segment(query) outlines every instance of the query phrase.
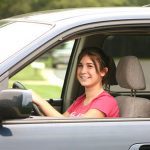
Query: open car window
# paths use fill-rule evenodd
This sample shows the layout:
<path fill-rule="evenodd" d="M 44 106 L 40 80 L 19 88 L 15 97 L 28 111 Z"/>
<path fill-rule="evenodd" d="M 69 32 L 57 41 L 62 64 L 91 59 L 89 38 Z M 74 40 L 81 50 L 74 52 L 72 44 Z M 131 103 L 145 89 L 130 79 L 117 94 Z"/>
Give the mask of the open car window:
<path fill-rule="evenodd" d="M 70 75 L 75 77 L 73 78 L 69 76 L 70 80 L 75 80 L 75 81 L 71 83 L 76 83 L 73 85 L 68 85 L 68 93 L 73 94 L 68 100 L 62 97 L 63 87 L 67 69 L 69 64 L 69 60 L 71 55 L 74 43 L 74 40 L 64 42 L 56 47 L 48 51 L 48 52 L 41 56 L 20 72 L 10 79 L 9 84 L 11 88 L 14 82 L 18 80 L 24 84 L 27 89 L 31 89 L 37 93 L 41 97 L 46 100 L 52 99 L 53 100 L 64 101 L 66 106 L 62 106 L 62 102 L 55 105 L 54 106 L 58 111 L 62 111 L 62 107 L 66 107 L 63 111 L 67 109 L 76 98 L 78 94 L 83 92 L 82 88 L 76 80 L 75 76 L 74 72 Z M 113 59 L 117 68 L 118 63 L 120 59 L 125 56 L 136 56 L 139 60 L 142 66 L 146 82 L 146 89 L 136 91 L 136 95 L 146 99 L 150 97 L 149 90 L 150 92 L 150 81 L 149 74 L 150 56 L 148 49 L 149 49 L 149 42 L 150 36 L 142 34 L 142 35 L 135 34 L 137 35 L 132 34 L 127 34 L 116 34 L 104 35 L 103 34 L 87 36 L 83 44 L 81 40 L 77 41 L 84 45 L 84 47 L 88 46 L 93 44 L 93 40 L 102 42 L 95 46 L 97 46 L 102 48 L 105 53 Z M 131 94 L 131 89 L 126 89 L 121 87 L 117 84 L 114 85 L 110 85 L 110 89 L 105 89 L 109 91 L 111 95 L 115 97 L 119 95 L 123 95 L 130 96 Z M 92 43 L 87 42 L 89 37 Z M 115 73 L 113 78 L 115 79 Z M 70 90 L 73 89 L 73 91 Z M 68 74 L 67 77 L 68 79 Z"/>
<path fill-rule="evenodd" d="M 44 54 L 37 59 L 29 65 L 19 72 L 14 76 L 13 76 L 9 82 L 9 87 L 12 87 L 14 82 L 17 81 L 18 81 L 24 84 L 24 85 L 27 89 L 31 89 L 35 92 L 42 98 L 46 100 L 50 99 L 61 99 L 61 95 L 65 77 L 66 72 L 70 57 L 74 43 L 74 40 L 73 40 L 62 43 L 58 46 L 55 47 Z"/>

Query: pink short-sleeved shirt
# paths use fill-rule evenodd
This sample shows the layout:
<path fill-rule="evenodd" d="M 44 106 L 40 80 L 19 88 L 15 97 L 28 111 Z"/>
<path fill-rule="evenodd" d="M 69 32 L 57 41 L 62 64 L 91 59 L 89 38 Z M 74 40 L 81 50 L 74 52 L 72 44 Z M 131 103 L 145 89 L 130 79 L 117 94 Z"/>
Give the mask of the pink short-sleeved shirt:
<path fill-rule="evenodd" d="M 105 115 L 105 117 L 119 117 L 119 110 L 118 105 L 116 101 L 113 96 L 112 96 L 108 93 L 105 91 L 104 91 L 95 98 L 91 101 L 92 102 L 86 105 L 83 104 L 85 97 L 85 95 L 82 95 L 76 99 L 74 103 L 67 109 L 67 113 L 68 111 L 70 115 L 72 117 L 79 117 L 83 115 L 81 114 L 85 114 L 88 110 L 92 109 L 96 109 L 104 113 Z"/>

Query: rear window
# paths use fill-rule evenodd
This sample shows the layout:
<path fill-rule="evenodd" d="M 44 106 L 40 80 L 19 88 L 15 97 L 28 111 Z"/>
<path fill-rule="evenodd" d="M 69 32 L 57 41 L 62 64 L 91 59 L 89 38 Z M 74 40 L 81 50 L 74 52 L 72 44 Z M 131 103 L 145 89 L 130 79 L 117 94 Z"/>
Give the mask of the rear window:
<path fill-rule="evenodd" d="M 114 58 L 116 65 L 117 65 L 119 58 L 123 56 L 137 56 L 139 59 L 143 69 L 145 77 L 146 83 L 146 91 L 150 91 L 150 75 L 149 77 L 150 71 L 150 35 L 112 35 L 107 37 L 104 43 L 103 48 L 106 52 L 106 53 Z M 120 88 L 117 86 L 116 86 L 113 88 L 117 90 Z M 127 89 L 122 89 L 125 90 Z"/>

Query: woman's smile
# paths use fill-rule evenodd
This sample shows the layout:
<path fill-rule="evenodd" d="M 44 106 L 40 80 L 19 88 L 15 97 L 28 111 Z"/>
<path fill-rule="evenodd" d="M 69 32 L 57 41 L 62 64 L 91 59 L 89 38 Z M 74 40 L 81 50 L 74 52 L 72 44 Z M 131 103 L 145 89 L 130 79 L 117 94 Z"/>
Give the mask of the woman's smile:
<path fill-rule="evenodd" d="M 80 74 L 80 78 L 84 81 L 85 79 L 85 81 L 90 78 L 89 76 L 81 75 Z"/>
<path fill-rule="evenodd" d="M 102 78 L 98 72 L 97 72 L 94 64 L 90 57 L 86 55 L 86 56 L 83 57 L 78 65 L 77 72 L 77 77 L 81 85 L 87 87 L 97 84 L 100 84 L 101 78 Z"/>

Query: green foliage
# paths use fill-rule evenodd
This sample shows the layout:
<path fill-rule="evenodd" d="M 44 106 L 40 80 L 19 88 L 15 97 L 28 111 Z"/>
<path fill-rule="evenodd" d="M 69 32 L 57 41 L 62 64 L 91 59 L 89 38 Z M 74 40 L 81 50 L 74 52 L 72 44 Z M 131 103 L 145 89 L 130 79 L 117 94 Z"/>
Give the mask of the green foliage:
<path fill-rule="evenodd" d="M 4 18 L 16 15 L 25 13 L 33 11 L 32 10 L 31 1 L 29 0 L 23 1 L 25 0 L 1 0 L 0 3 L 0 9 L 1 11 L 0 18 Z"/>
<path fill-rule="evenodd" d="M 28 66 L 25 68 L 13 77 L 10 79 L 15 80 L 20 80 L 18 81 L 25 80 L 30 80 L 28 79 L 35 80 L 44 80 L 40 73 L 40 70 L 31 68 L 31 66 Z"/>
<path fill-rule="evenodd" d="M 143 1 L 135 0 L 72 0 L 74 1 L 66 0 L 0 0 L 0 19 L 12 16 L 26 13 L 35 11 L 48 10 L 56 9 L 69 8 L 89 7 L 95 7 L 112 6 L 141 6 L 149 4 L 149 0 L 141 0 Z"/>
<path fill-rule="evenodd" d="M 150 1 L 148 0 L 140 0 L 142 1 L 138 0 L 128 0 L 124 2 L 125 5 L 138 6 L 142 6 L 150 4 Z"/>

